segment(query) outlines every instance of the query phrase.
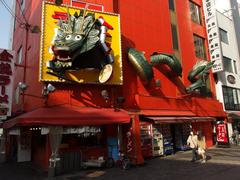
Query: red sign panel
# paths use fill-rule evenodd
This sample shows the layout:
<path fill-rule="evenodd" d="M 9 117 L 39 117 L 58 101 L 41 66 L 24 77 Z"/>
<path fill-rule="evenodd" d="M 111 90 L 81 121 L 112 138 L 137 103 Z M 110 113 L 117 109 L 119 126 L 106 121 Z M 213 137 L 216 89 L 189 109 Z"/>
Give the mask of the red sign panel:
<path fill-rule="evenodd" d="M 2 120 L 8 118 L 6 117 L 11 115 L 11 111 L 12 93 L 12 77 L 13 71 L 12 73 L 13 65 L 13 57 L 14 59 L 13 53 L 14 55 L 13 51 L 9 51 L 0 49 L 0 120 Z"/>
<path fill-rule="evenodd" d="M 217 142 L 226 143 L 228 142 L 228 137 L 226 124 L 217 124 L 216 127 Z"/>

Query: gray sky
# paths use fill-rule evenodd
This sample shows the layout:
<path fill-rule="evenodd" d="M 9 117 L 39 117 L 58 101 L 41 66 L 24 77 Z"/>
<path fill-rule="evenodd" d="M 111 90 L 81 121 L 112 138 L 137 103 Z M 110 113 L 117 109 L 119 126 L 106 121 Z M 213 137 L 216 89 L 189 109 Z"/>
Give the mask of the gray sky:
<path fill-rule="evenodd" d="M 10 8 L 12 8 L 12 1 L 14 0 L 0 0 L 0 48 L 7 49 L 9 49 L 10 35 L 11 29 L 10 29 L 12 17 L 10 14 L 3 5 L 2 2 L 3 1 L 7 3 Z"/>

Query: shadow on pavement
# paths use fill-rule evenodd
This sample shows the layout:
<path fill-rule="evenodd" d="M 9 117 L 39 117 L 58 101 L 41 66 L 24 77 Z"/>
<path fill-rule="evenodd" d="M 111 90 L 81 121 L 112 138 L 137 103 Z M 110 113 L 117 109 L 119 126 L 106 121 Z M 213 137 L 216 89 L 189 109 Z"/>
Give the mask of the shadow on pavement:
<path fill-rule="evenodd" d="M 8 163 L 0 164 L 0 180 L 70 180 L 83 180 L 87 179 L 100 180 L 176 180 L 207 180 L 240 180 L 240 158 L 240 148 L 230 149 L 224 149 L 212 148 L 207 151 L 207 163 L 201 164 L 200 161 L 195 162 L 191 162 L 191 151 L 181 152 L 175 154 L 170 156 L 159 157 L 147 160 L 145 166 L 139 166 L 133 167 L 128 170 L 122 170 L 121 168 L 99 169 L 91 169 L 83 170 L 76 172 L 59 176 L 52 178 L 47 178 L 47 172 L 36 166 L 31 163 Z"/>

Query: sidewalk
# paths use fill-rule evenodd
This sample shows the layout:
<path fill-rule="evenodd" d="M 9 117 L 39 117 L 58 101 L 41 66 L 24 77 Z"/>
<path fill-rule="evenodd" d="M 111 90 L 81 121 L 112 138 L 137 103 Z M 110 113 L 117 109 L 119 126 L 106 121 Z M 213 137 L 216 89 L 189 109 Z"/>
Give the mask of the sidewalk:
<path fill-rule="evenodd" d="M 146 165 L 142 166 L 133 167 L 129 170 L 125 171 L 119 168 L 101 169 L 92 169 L 82 170 L 68 174 L 66 174 L 52 178 L 47 178 L 47 172 L 42 171 L 41 169 L 31 163 L 8 163 L 0 164 L 0 180 L 70 180 L 142 180 L 172 180 L 176 179 L 181 180 L 206 180 L 204 179 L 213 180 L 239 180 L 240 178 L 240 146 L 233 146 L 230 148 L 218 148 L 214 147 L 207 150 L 207 154 L 209 158 L 206 164 L 202 164 L 198 162 L 194 163 L 190 162 L 192 157 L 191 151 L 179 152 L 173 155 L 165 156 L 146 160 Z"/>
<path fill-rule="evenodd" d="M 12 162 L 7 162 L 5 163 L 1 163 L 0 166 L 0 180 L 43 180 L 46 176 L 47 178 L 47 172 L 42 170 L 41 168 L 37 166 L 30 162 L 24 162 L 20 163 Z"/>
<path fill-rule="evenodd" d="M 240 146 L 231 146 L 230 148 L 226 148 L 212 147 L 206 150 L 207 157 L 207 163 L 227 164 L 232 165 L 240 165 Z M 184 152 L 178 152 L 175 154 L 171 156 L 168 156 L 164 157 L 165 159 L 174 160 L 181 160 L 190 161 L 192 157 L 191 151 L 188 151 Z"/>
<path fill-rule="evenodd" d="M 202 164 L 198 162 L 194 163 L 190 162 L 192 157 L 191 151 L 179 152 L 173 155 L 159 157 L 152 159 L 146 161 L 146 165 L 137 167 L 134 167 L 129 170 L 125 171 L 119 168 L 105 169 L 101 169 L 82 171 L 53 178 L 44 180 L 88 180 L 94 178 L 94 180 L 156 180 L 172 180 L 176 179 L 181 180 L 207 180 L 226 180 L 224 179 L 233 180 L 240 180 L 240 173 L 239 175 L 240 168 L 240 146 L 234 146 L 230 148 L 221 148 L 213 147 L 207 150 L 208 160 L 206 164 Z"/>

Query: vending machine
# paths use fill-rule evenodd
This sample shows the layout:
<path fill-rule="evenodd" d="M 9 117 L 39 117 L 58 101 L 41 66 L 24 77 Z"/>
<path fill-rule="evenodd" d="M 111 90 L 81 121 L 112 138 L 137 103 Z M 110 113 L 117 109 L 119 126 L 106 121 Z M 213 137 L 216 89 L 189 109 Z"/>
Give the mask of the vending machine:
<path fill-rule="evenodd" d="M 152 144 L 153 152 L 153 156 L 160 156 L 164 154 L 163 144 L 163 140 L 162 129 L 160 124 L 157 124 L 153 125 L 152 131 L 153 135 L 153 146 Z"/>
<path fill-rule="evenodd" d="M 162 124 L 162 129 L 163 139 L 164 153 L 165 155 L 169 155 L 174 153 L 173 144 L 172 133 L 171 135 L 170 125 L 168 124 Z"/>
<path fill-rule="evenodd" d="M 140 133 L 141 145 L 142 153 L 143 157 L 151 157 L 153 156 L 152 151 L 152 124 L 144 122 L 141 122 L 140 125 Z"/>

